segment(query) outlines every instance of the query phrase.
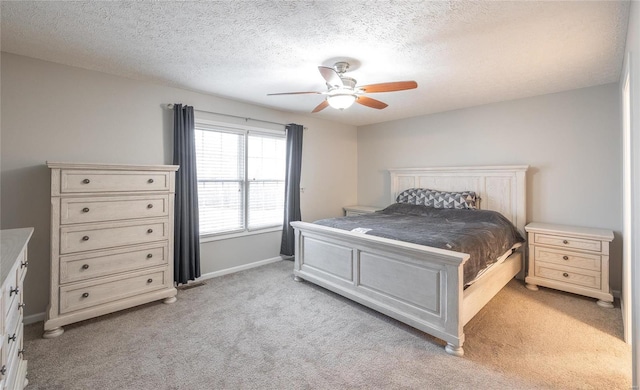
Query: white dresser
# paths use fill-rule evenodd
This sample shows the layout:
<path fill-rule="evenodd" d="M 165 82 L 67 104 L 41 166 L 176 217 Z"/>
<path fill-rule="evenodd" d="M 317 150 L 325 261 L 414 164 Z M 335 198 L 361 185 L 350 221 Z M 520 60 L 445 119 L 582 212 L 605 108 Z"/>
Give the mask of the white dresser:
<path fill-rule="evenodd" d="M 33 228 L 0 230 L 1 257 L 0 262 L 0 279 L 2 283 L 2 293 L 0 297 L 0 306 L 2 313 L 0 317 L 0 328 L 2 336 L 2 342 L 0 349 L 2 362 L 0 368 L 0 389 L 23 389 L 27 384 L 27 362 L 24 358 L 23 339 L 23 284 L 28 265 L 27 252 L 27 245 L 33 233 Z"/>
<path fill-rule="evenodd" d="M 535 291 L 539 285 L 586 296 L 597 298 L 597 304 L 603 307 L 611 308 L 613 300 L 609 284 L 609 245 L 614 237 L 612 231 L 608 230 L 539 223 L 530 223 L 525 228 L 528 233 L 529 257 L 528 275 L 525 280 L 527 288 Z"/>
<path fill-rule="evenodd" d="M 173 233 L 175 172 L 179 166 L 162 165 L 75 164 L 47 162 L 51 172 L 51 279 L 50 302 L 46 315 L 43 338 L 51 338 L 63 334 L 62 326 L 163 298 L 165 303 L 174 303 L 176 292 L 173 280 Z"/>

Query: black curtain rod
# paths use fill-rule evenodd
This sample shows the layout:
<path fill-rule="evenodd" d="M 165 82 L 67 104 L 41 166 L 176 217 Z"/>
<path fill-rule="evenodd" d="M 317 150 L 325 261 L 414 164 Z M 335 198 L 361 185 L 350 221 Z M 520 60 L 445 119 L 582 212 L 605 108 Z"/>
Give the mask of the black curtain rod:
<path fill-rule="evenodd" d="M 258 119 L 247 117 L 233 115 L 222 113 L 214 112 L 210 111 L 200 110 L 194 108 L 194 111 L 198 111 L 200 112 L 229 117 L 241 119 L 243 119 L 246 121 L 254 121 L 273 124 L 277 125 L 286 126 L 287 124 L 269 121 Z M 166 106 L 167 108 L 172 110 L 174 106 L 174 104 L 167 104 Z"/>

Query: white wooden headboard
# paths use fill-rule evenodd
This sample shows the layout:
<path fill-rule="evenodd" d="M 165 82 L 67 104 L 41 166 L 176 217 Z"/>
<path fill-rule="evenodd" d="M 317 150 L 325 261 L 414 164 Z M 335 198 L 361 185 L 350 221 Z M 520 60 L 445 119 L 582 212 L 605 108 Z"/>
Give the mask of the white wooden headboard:
<path fill-rule="evenodd" d="M 396 196 L 401 192 L 410 188 L 425 188 L 443 191 L 475 191 L 481 199 L 479 208 L 500 212 L 514 224 L 523 235 L 526 222 L 526 172 L 529 166 L 478 166 L 476 167 L 448 167 L 426 168 L 410 168 L 390 169 L 391 202 L 395 203 Z"/>

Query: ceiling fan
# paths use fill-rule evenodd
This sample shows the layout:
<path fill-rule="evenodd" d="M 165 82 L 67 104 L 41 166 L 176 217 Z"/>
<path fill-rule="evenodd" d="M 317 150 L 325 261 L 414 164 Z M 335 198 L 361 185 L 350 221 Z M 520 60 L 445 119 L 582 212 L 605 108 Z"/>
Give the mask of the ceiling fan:
<path fill-rule="evenodd" d="M 314 109 L 312 113 L 318 112 L 329 106 L 342 110 L 349 107 L 355 102 L 365 106 L 377 109 L 383 109 L 389 106 L 385 103 L 362 95 L 369 93 L 390 92 L 399 91 L 417 88 L 417 83 L 414 81 L 404 81 L 373 84 L 361 86 L 356 86 L 357 82 L 354 78 L 344 76 L 350 65 L 348 62 L 336 62 L 333 68 L 324 66 L 317 66 L 326 83 L 328 90 L 324 91 L 293 92 L 277 93 L 268 94 L 268 96 L 281 95 L 314 94 L 320 94 L 327 95 L 327 98 Z"/>

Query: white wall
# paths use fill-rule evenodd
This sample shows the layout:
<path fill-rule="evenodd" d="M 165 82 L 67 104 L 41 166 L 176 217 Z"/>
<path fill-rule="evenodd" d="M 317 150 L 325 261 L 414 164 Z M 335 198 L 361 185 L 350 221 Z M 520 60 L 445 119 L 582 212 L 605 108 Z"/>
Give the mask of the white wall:
<path fill-rule="evenodd" d="M 527 220 L 534 221 L 614 229 L 615 235 L 611 257 L 611 284 L 613 289 L 619 290 L 621 281 L 622 177 L 621 136 L 619 92 L 617 83 L 530 98 L 365 126 L 358 129 L 358 204 L 383 206 L 389 203 L 389 179 L 387 168 L 445 166 L 520 164 L 530 166 L 527 176 Z"/>
<path fill-rule="evenodd" d="M 631 286 L 631 291 L 625 291 L 624 298 L 632 297 L 632 301 L 629 305 L 628 299 L 624 308 L 625 325 L 631 327 L 632 354 L 633 358 L 632 369 L 633 374 L 632 383 L 634 389 L 640 385 L 640 322 L 640 237 L 638 233 L 640 229 L 640 2 L 631 2 L 625 53 L 626 53 L 624 70 L 629 69 L 631 94 L 630 105 L 630 131 L 631 187 L 631 210 L 624 210 L 625 213 L 631 213 L 631 230 L 629 234 L 631 239 L 630 278 L 626 280 Z"/>
<path fill-rule="evenodd" d="M 255 118 L 282 123 L 299 123 L 309 128 L 304 133 L 302 181 L 306 187 L 301 199 L 303 219 L 308 220 L 340 215 L 343 205 L 356 203 L 356 177 L 357 132 L 355 127 L 321 120 L 308 116 L 291 114 L 195 92 L 113 76 L 106 74 L 3 53 L 1 59 L 1 197 L 1 225 L 3 229 L 31 226 L 36 229 L 30 245 L 30 264 L 25 286 L 26 315 L 45 311 L 49 292 L 50 178 L 44 161 L 156 164 L 171 164 L 172 112 L 161 107 L 169 102 L 193 105 L 197 109 Z M 202 243 L 202 273 L 208 273 L 277 256 L 280 248 L 280 232 L 276 232 L 233 239 Z"/>

